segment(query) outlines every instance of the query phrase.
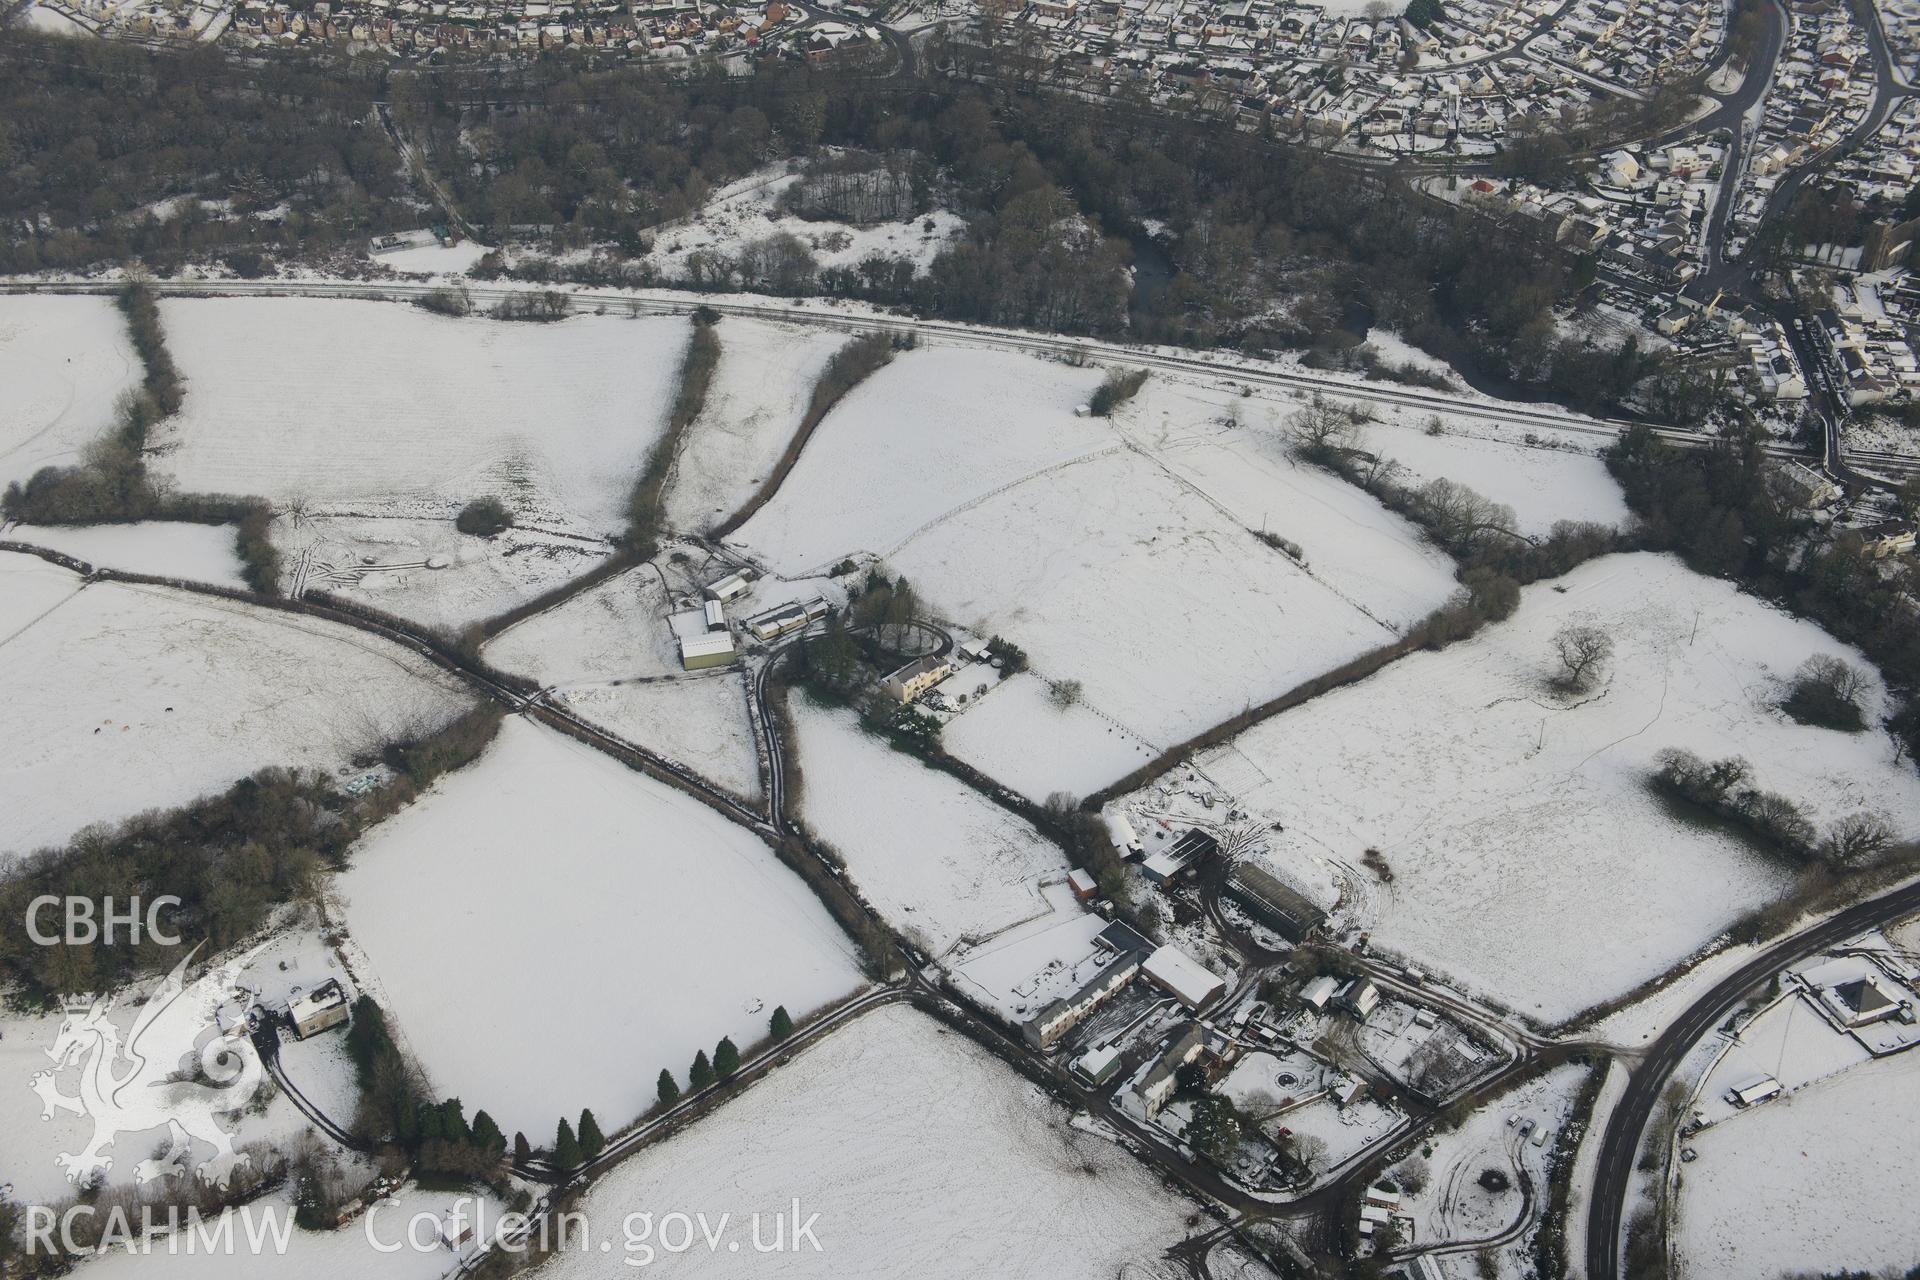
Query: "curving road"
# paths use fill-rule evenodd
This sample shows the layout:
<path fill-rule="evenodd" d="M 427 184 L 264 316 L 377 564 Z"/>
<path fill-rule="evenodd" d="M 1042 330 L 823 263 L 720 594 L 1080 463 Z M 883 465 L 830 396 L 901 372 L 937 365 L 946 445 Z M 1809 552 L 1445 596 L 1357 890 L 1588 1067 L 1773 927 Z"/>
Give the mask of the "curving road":
<path fill-rule="evenodd" d="M 1701 996 L 1669 1025 L 1631 1074 L 1625 1093 L 1610 1115 L 1602 1141 L 1588 1212 L 1586 1280 L 1618 1280 L 1620 1237 L 1630 1179 L 1642 1135 L 1668 1079 L 1699 1040 L 1718 1024 L 1756 987 L 1787 966 L 1851 936 L 1920 910 L 1920 881 L 1856 905 L 1772 945 Z"/>

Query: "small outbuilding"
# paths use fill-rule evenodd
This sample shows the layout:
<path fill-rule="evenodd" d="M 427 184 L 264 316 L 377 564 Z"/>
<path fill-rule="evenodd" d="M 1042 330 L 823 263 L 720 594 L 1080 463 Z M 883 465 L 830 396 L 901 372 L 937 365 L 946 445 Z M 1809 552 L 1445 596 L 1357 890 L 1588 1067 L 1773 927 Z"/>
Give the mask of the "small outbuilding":
<path fill-rule="evenodd" d="M 1743 1108 L 1750 1107 L 1766 1101 L 1780 1094 L 1782 1089 L 1778 1081 L 1769 1075 L 1759 1075 L 1729 1090 L 1725 1097 L 1730 1104 Z"/>

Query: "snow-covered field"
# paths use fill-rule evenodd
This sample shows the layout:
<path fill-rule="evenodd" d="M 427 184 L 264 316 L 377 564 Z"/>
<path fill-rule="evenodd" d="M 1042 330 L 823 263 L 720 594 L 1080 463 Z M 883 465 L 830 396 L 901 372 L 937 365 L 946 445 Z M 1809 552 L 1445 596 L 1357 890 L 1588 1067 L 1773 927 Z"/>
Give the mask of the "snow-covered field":
<path fill-rule="evenodd" d="M 610 543 L 596 538 L 515 527 L 489 538 L 461 533 L 451 520 L 395 517 L 340 517 L 295 515 L 276 518 L 271 533 L 284 561 L 282 589 L 297 595 L 313 589 L 342 596 L 429 626 L 452 631 L 508 610 L 591 570 L 613 550 Z"/>
<path fill-rule="evenodd" d="M 0 444 L 0 485 L 26 480 L 43 467 L 75 465 L 87 447 L 104 436 L 114 427 L 114 405 L 120 394 L 138 387 L 142 370 L 129 342 L 123 318 L 110 299 L 80 296 L 0 296 Z"/>
<path fill-rule="evenodd" d="M 649 449 L 661 432 L 689 326 L 678 319 L 583 316 L 548 324 L 446 318 L 399 304 L 341 299 L 170 299 L 161 304 L 170 346 L 190 388 L 182 411 L 156 432 L 156 470 L 186 490 L 258 494 L 283 507 L 303 507 L 316 514 L 403 515 L 449 519 L 471 498 L 497 495 L 525 525 L 600 536 L 621 527 L 626 496 Z"/>
<path fill-rule="evenodd" d="M 811 221 L 777 212 L 778 198 L 799 179 L 782 165 L 760 171 L 725 187 L 692 216 L 660 228 L 648 258 L 668 279 L 681 280 L 688 277 L 688 259 L 695 254 L 737 256 L 748 244 L 785 232 L 802 241 L 821 267 L 855 267 L 873 255 L 912 261 L 922 271 L 940 251 L 965 230 L 964 219 L 943 209 L 910 219 L 862 226 L 823 220 Z"/>
<path fill-rule="evenodd" d="M 533 677 L 543 684 L 568 684 L 674 674 L 682 669 L 677 646 L 667 618 L 677 605 L 652 565 L 642 565 L 614 576 L 548 610 L 523 621 L 498 635 L 484 650 L 486 660 L 506 671 Z"/>
<path fill-rule="evenodd" d="M 1397 625 L 1424 615 L 1454 591 L 1453 562 L 1427 543 L 1417 527 L 1384 509 L 1363 491 L 1319 468 L 1297 462 L 1290 455 L 1284 420 L 1298 403 L 1282 394 L 1246 397 L 1186 380 L 1155 376 L 1115 419 L 1125 436 L 1203 500 L 1217 506 L 1248 529 L 1269 531 L 1296 543 L 1304 554 L 1309 572 L 1353 607 Z"/>
<path fill-rule="evenodd" d="M 58 551 L 100 567 L 207 583 L 218 586 L 244 588 L 232 526 L 159 521 L 91 526 L 15 526 L 7 530 L 6 538 Z"/>
<path fill-rule="evenodd" d="M 665 495 L 666 522 L 673 529 L 695 531 L 713 526 L 744 504 L 755 492 L 796 432 L 821 368 L 847 340 L 844 335 L 827 330 L 729 316 L 718 328 L 722 354 L 701 415 L 687 434 L 675 461 Z"/>
<path fill-rule="evenodd" d="M 0 849 L 19 851 L 62 842 L 87 823 L 116 821 L 146 809 L 183 804 L 272 764 L 334 770 L 401 734 L 431 730 L 459 711 L 468 699 L 457 685 L 416 654 L 324 621 L 156 587 L 98 583 L 81 587 L 76 576 L 35 558 L 0 554 L 0 682 L 0 704 L 8 708 L 10 748 L 0 766 Z"/>
<path fill-rule="evenodd" d="M 809 891 L 756 838 L 684 795 L 549 730 L 511 718 L 480 761 L 441 780 L 423 800 L 377 828 L 355 852 L 353 866 L 336 881 L 345 924 L 410 1046 L 440 1093 L 488 1110 L 507 1130 L 545 1138 L 560 1116 L 591 1106 L 609 1132 L 651 1104 L 658 1070 L 669 1067 L 683 1080 L 695 1052 L 730 1034 L 742 1046 L 764 1034 L 772 1008 L 784 1003 L 795 1016 L 852 991 L 860 982 L 853 948 Z"/>
<path fill-rule="evenodd" d="M 1081 702 L 1063 708 L 1051 699 L 1048 685 L 1037 676 L 1025 672 L 998 682 L 991 668 L 960 669 L 941 689 L 969 695 L 969 706 L 943 729 L 942 744 L 948 752 L 1036 802 L 1044 802 L 1051 793 L 1064 790 L 1080 798 L 1154 759 L 1157 749 Z M 975 698 L 974 691 L 982 683 L 988 684 L 988 693 Z"/>
<path fill-rule="evenodd" d="M 1190 1205 L 1166 1193 L 1152 1173 L 1110 1142 L 1071 1124 L 1067 1112 L 983 1051 L 916 1012 L 890 1007 L 870 1012 L 690 1129 L 622 1164 L 587 1195 L 579 1208 L 589 1222 L 617 1224 L 631 1212 L 706 1214 L 710 1224 L 731 1213 L 727 1242 L 654 1258 L 680 1276 L 751 1276 L 776 1268 L 786 1276 L 1016 1275 L 1058 1278 L 1159 1277 L 1185 1273 L 1159 1255 L 1189 1234 Z M 818 1245 L 766 1256 L 752 1250 L 751 1217 L 760 1212 L 762 1241 L 772 1241 L 772 1215 L 788 1213 L 788 1244 L 793 1245 L 791 1210 L 797 1197 L 802 1221 L 815 1212 Z M 549 1266 L 554 1280 L 582 1280 L 628 1273 L 618 1240 L 611 1255 L 571 1251 Z"/>
<path fill-rule="evenodd" d="M 1559 520 L 1589 521 L 1616 526 L 1624 525 L 1630 516 L 1618 487 L 1599 458 L 1586 451 L 1533 447 L 1454 429 L 1433 437 L 1421 429 L 1395 423 L 1369 425 L 1363 433 L 1364 448 L 1398 462 L 1404 470 L 1399 482 L 1410 486 L 1444 476 L 1514 510 L 1520 531 L 1537 537 Z"/>
<path fill-rule="evenodd" d="M 437 243 L 421 244 L 373 254 L 373 260 L 402 274 L 431 276 L 438 275 L 458 275 L 471 270 L 492 249 L 475 241 L 467 240 L 455 245 L 444 245 Z"/>
<path fill-rule="evenodd" d="M 1912 1104 L 1920 1085 L 1920 1052 L 1910 1051 L 1855 1067 L 1800 1091 L 1789 1100 L 1776 1100 L 1690 1138 L 1699 1159 L 1682 1166 L 1676 1241 L 1680 1276 L 1687 1280 L 1748 1280 L 1752 1276 L 1849 1271 L 1902 1273 L 1920 1261 L 1920 1237 L 1915 1234 L 1915 1150 L 1920 1148 L 1920 1109 Z"/>
<path fill-rule="evenodd" d="M 457 1262 L 454 1254 L 437 1240 L 438 1224 L 462 1215 L 470 1223 L 475 1215 L 475 1197 L 469 1192 L 425 1191 L 410 1187 L 345 1226 L 325 1233 L 291 1229 L 281 1250 L 276 1231 L 292 1222 L 293 1206 L 284 1193 L 275 1193 L 241 1210 L 230 1210 L 233 1220 L 220 1236 L 221 1226 L 208 1223 L 202 1230 L 236 1242 L 233 1248 L 189 1251 L 184 1242 L 171 1252 L 163 1239 L 145 1253 L 113 1249 L 86 1265 L 83 1273 L 92 1280 L 253 1280 L 268 1274 L 279 1280 L 336 1280 L 340 1277 L 377 1277 L 381 1280 L 441 1280 Z M 488 1224 L 498 1223 L 503 1207 L 491 1204 L 486 1211 Z"/>
<path fill-rule="evenodd" d="M 924 937 L 933 953 L 943 952 L 963 938 L 978 939 L 1051 910 L 1040 894 L 1040 880 L 1062 878 L 1067 870 L 1059 851 L 1028 825 L 945 774 L 928 767 L 860 730 L 852 713 L 822 710 L 795 692 L 789 704 L 798 733 L 798 758 L 803 774 L 802 810 L 810 828 L 840 851 L 854 880 L 888 918 L 907 932 Z"/>
<path fill-rule="evenodd" d="M 1202 771 L 1233 777 L 1242 803 L 1284 822 L 1280 860 L 1327 860 L 1343 871 L 1349 916 L 1381 946 L 1419 959 L 1544 1021 L 1557 1021 L 1657 975 L 1712 939 L 1735 914 L 1770 900 L 1787 881 L 1782 870 L 1724 833 L 1676 820 L 1646 782 L 1660 749 L 1679 746 L 1711 758 L 1740 754 L 1752 762 L 1758 784 L 1797 800 L 1819 824 L 1858 810 L 1882 810 L 1903 833 L 1920 829 L 1920 784 L 1898 766 L 1885 733 L 1843 734 L 1796 725 L 1775 708 L 1787 676 L 1812 653 L 1855 655 L 1823 632 L 1662 556 L 1612 556 L 1527 590 L 1516 616 L 1442 652 L 1415 654 L 1370 679 L 1263 723 L 1198 762 Z M 1596 692 L 1571 700 L 1548 691 L 1551 636 L 1569 621 L 1595 622 L 1612 635 L 1618 650 Z M 1396 878 L 1384 886 L 1358 865 L 1366 849 L 1378 848 Z M 1873 687 L 1866 704 L 1870 723 L 1880 718 L 1882 693 Z"/>
<path fill-rule="evenodd" d="M 945 616 L 980 634 L 1002 634 L 1028 650 L 1034 671 L 1052 680 L 1080 679 L 1088 704 L 1144 740 L 1166 746 L 1393 638 L 1396 634 L 1153 464 L 1123 451 L 1054 471 L 1042 481 L 1015 487 L 923 533 L 889 560 Z M 1037 717 L 1023 722 L 1028 732 L 1047 733 L 1054 725 Z"/>
<path fill-rule="evenodd" d="M 1416 532 L 1351 486 L 1288 461 L 1276 432 L 1228 421 L 1239 402 L 1230 392 L 1157 379 L 1111 423 L 1072 416 L 1101 375 L 1018 356 L 935 349 L 905 355 L 853 393 L 824 426 L 774 500 L 739 533 L 740 541 L 788 572 L 867 550 L 912 582 L 937 615 L 982 635 L 998 633 L 1026 648 L 1040 677 L 1083 682 L 1086 710 L 1064 716 L 1031 695 L 988 699 L 982 724 L 956 730 L 965 758 L 1033 795 L 1094 789 L 1169 744 L 1393 638 L 1397 626 L 1432 609 L 1454 590 L 1450 563 L 1422 545 Z M 1307 567 L 1254 535 L 1263 527 L 1304 545 Z"/>
<path fill-rule="evenodd" d="M 563 687 L 550 696 L 584 719 L 692 769 L 735 794 L 753 800 L 761 791 L 758 757 L 749 716 L 744 675 L 730 669 L 685 677 L 641 682 L 581 684 Z"/>
<path fill-rule="evenodd" d="M 901 354 L 848 395 L 822 425 L 773 500 L 731 539 L 760 553 L 785 575 L 823 567 L 861 550 L 885 556 L 922 526 L 986 494 L 1093 451 L 1118 448 L 1119 443 L 1101 422 L 1072 415 L 1099 383 L 1101 373 L 1013 354 L 937 347 Z"/>

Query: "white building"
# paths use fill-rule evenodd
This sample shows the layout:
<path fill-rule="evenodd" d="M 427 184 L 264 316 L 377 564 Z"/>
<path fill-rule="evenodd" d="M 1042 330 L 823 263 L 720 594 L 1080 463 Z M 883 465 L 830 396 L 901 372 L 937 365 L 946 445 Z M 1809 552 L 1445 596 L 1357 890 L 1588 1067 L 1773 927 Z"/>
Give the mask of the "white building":
<path fill-rule="evenodd" d="M 346 993 L 337 979 L 328 979 L 289 1003 L 288 1014 L 297 1035 L 304 1039 L 347 1022 L 350 1016 Z"/>
<path fill-rule="evenodd" d="M 1316 1010 L 1324 1011 L 1332 1000 L 1340 987 L 1339 981 L 1331 976 L 1322 976 L 1316 978 L 1301 989 L 1299 996 L 1304 1003 Z"/>
<path fill-rule="evenodd" d="M 952 673 L 953 666 L 946 658 L 929 656 L 916 660 L 891 673 L 881 681 L 881 689 L 901 704 L 909 703 Z"/>
<path fill-rule="evenodd" d="M 734 661 L 737 656 L 732 637 L 724 630 L 681 639 L 680 645 L 683 668 L 693 670 L 728 664 Z"/>
<path fill-rule="evenodd" d="M 740 570 L 721 579 L 705 588 L 705 595 L 710 601 L 722 602 L 730 600 L 744 593 L 751 584 L 751 572 L 747 570 Z"/>
<path fill-rule="evenodd" d="M 1149 980 L 1172 995 L 1190 1010 L 1198 1010 L 1215 1000 L 1225 991 L 1224 981 L 1173 945 L 1162 945 L 1149 956 L 1142 967 L 1142 971 Z"/>

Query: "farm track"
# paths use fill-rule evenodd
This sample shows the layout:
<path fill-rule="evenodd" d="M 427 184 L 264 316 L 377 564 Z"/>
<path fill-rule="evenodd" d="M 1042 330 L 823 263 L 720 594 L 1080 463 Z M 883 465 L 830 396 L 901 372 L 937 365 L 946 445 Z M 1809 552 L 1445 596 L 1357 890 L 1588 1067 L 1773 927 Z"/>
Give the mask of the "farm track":
<path fill-rule="evenodd" d="M 82 575 L 88 580 L 160 586 L 210 598 L 321 618 L 411 649 L 512 712 L 524 714 L 609 755 L 624 764 L 683 791 L 765 839 L 778 835 L 773 824 L 751 807 L 693 770 L 596 726 L 563 709 L 542 701 L 538 691 L 522 692 L 439 637 L 394 617 L 344 607 L 336 601 L 265 596 L 183 580 L 113 570 L 26 543 L 0 540 L 0 550 L 36 555 Z"/>
<path fill-rule="evenodd" d="M 576 311 L 599 307 L 633 314 L 682 315 L 701 305 L 731 315 L 859 333 L 911 334 L 921 341 L 1078 360 L 1091 359 L 1412 410 L 1430 411 L 1512 427 L 1614 438 L 1634 424 L 1273 369 L 1249 369 L 1230 362 L 1160 353 L 1118 344 L 995 331 L 931 321 L 753 303 L 722 302 L 662 292 L 572 295 Z M 400 619 L 363 612 L 329 599 L 288 600 L 101 568 L 21 544 L 0 543 L 0 549 L 24 551 L 64 564 L 93 580 L 144 583 L 326 619 L 413 649 L 481 693 L 692 796 L 765 839 L 776 840 L 793 829 L 785 813 L 781 743 L 768 710 L 767 662 L 750 676 L 750 695 L 768 768 L 765 813 L 746 805 L 696 772 L 546 703 L 543 692 L 521 689 L 437 636 Z M 867 993 L 750 1061 L 727 1085 L 701 1094 L 617 1139 L 567 1182 L 604 1171 L 620 1159 L 689 1123 L 779 1065 L 790 1054 L 881 1004 L 907 1000 L 963 1028 L 969 1036 L 1034 1078 L 1057 1076 L 1052 1067 L 1025 1054 L 998 1028 L 940 996 L 916 973 L 903 982 Z M 1278 1203 L 1249 1197 L 1118 1120 L 1104 1102 L 1066 1085 L 1079 1105 L 1117 1125 L 1142 1161 L 1171 1172 L 1244 1218 L 1329 1216 L 1370 1162 L 1372 1150 L 1311 1194 Z M 156 292 L 170 296 L 326 297 L 414 301 L 437 286 L 407 282 L 155 282 Z M 1589 1262 L 1593 1280 L 1612 1280 L 1621 1195 L 1608 1202 L 1635 1107 L 1622 1104 L 1609 1126 L 1589 1218 Z M 1515 1060 L 1470 1086 L 1467 1095 L 1482 1095 L 1522 1070 L 1551 1042 L 1463 1001 L 1439 1000 L 1423 989 L 1415 997 L 1442 1005 L 1508 1042 Z M 113 293 L 114 283 L 0 282 L 0 293 Z M 348 1146 L 353 1136 L 313 1108 L 277 1067 L 273 1075 L 321 1131 Z M 1858 450 L 1847 457 L 1891 471 L 1920 471 L 1920 459 Z M 1630 1083 L 1629 1093 L 1655 1094 L 1665 1074 L 1650 1060 Z M 1681 446 L 1703 447 L 1707 436 L 1657 427 L 1655 433 Z M 470 289 L 476 302 L 524 296 L 525 288 Z M 1772 456 L 1819 462 L 1801 450 L 1770 444 Z M 308 551 L 295 569 L 303 589 L 316 568 Z M 1396 1144 L 1431 1128 L 1430 1119 L 1393 1136 Z M 1505 1242 L 1495 1239 L 1434 1250 L 1443 1253 Z M 1535 1211 L 1529 1204 L 1514 1231 L 1525 1231 Z M 1662 1039 L 1662 1046 L 1689 1020 L 1685 1015 Z"/>

